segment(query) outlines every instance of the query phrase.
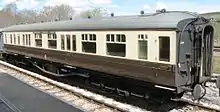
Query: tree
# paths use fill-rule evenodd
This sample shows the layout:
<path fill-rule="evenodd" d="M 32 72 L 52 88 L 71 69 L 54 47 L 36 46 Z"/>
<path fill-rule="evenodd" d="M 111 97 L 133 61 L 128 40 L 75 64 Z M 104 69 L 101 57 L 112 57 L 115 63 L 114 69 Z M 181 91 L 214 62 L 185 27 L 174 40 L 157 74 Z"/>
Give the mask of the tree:
<path fill-rule="evenodd" d="M 81 13 L 80 15 L 81 17 L 85 18 L 92 17 L 90 18 L 95 17 L 101 17 L 109 14 L 108 13 L 106 10 L 105 10 L 101 8 L 95 8 L 91 10 L 87 10 Z"/>
<path fill-rule="evenodd" d="M 52 10 L 52 12 L 51 10 L 52 15 L 54 15 L 60 20 L 67 20 L 74 15 L 75 11 L 74 10 L 71 6 L 67 5 L 57 5 L 59 6 L 55 6 Z"/>
<path fill-rule="evenodd" d="M 73 15 L 75 12 L 73 8 L 71 6 L 67 5 L 57 5 L 53 7 L 47 6 L 49 7 L 44 7 L 42 11 L 38 14 L 38 18 L 42 20 L 40 21 L 54 21 L 55 19 L 62 20 L 66 20 L 73 16 Z"/>
<path fill-rule="evenodd" d="M 13 13 L 15 14 L 17 11 L 17 7 L 16 3 L 9 3 L 11 4 L 7 4 L 5 7 L 4 6 L 2 10 L 6 12 Z"/>
<path fill-rule="evenodd" d="M 29 10 L 26 9 L 19 11 L 17 15 L 16 16 L 16 20 L 17 18 L 18 22 L 27 23 L 31 23 L 35 21 L 36 19 L 37 12 L 33 10 Z"/>
<path fill-rule="evenodd" d="M 55 19 L 60 20 L 65 20 L 69 19 L 73 16 L 75 12 L 73 8 L 71 6 L 67 5 L 48 6 L 43 7 L 40 11 L 36 11 L 31 9 L 26 9 L 18 11 L 17 10 L 17 5 L 13 3 L 14 4 L 8 4 L 8 5 L 4 7 L 2 11 L 0 11 L 0 18 L 4 21 L 0 22 L 0 27 L 9 25 L 25 23 L 29 23 L 45 21 L 54 21 Z"/>

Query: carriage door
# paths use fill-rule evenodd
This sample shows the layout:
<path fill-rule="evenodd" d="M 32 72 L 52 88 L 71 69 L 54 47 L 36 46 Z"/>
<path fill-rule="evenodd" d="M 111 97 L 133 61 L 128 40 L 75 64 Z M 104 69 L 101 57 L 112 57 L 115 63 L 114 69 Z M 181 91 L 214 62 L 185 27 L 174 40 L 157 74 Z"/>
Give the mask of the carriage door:
<path fill-rule="evenodd" d="M 202 78 L 208 77 L 212 75 L 212 64 L 213 48 L 213 28 L 210 26 L 206 26 L 203 31 L 202 38 L 202 48 L 201 53 L 202 51 L 201 55 L 202 53 L 201 64 L 201 68 L 202 68 L 200 72 L 200 80 L 204 79 Z"/>

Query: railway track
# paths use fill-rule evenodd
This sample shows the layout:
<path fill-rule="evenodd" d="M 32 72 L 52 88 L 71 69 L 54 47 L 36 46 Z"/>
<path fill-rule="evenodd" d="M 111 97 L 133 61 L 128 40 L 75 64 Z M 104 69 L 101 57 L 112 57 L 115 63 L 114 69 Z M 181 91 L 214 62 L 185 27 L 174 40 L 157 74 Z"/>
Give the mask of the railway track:
<path fill-rule="evenodd" d="M 0 68 L 5 70 L 1 72 L 6 72 L 6 73 L 27 84 L 35 88 L 61 100 L 75 107 L 77 107 L 85 111 L 94 112 L 146 112 L 146 110 L 130 105 L 121 103 L 105 97 L 100 95 L 95 94 L 85 90 L 75 87 L 71 86 L 58 82 L 29 71 L 19 68 L 15 66 L 2 61 L 0 61 Z"/>
<path fill-rule="evenodd" d="M 2 61 L 0 61 L 0 68 L 4 70 L 7 73 L 29 85 L 39 90 L 49 94 L 71 105 L 75 107 L 81 108 L 83 110 L 91 112 L 121 112 L 119 111 L 128 112 L 146 112 L 147 110 L 134 106 L 127 104 L 121 103 L 109 98 L 99 95 L 90 92 L 82 89 L 64 84 L 50 79 L 24 69 L 19 68 L 15 66 Z M 202 110 L 208 112 L 220 111 L 220 109 L 212 108 L 208 108 L 210 107 L 206 106 L 186 100 L 179 101 L 173 102 L 172 103 L 177 105 L 181 104 L 186 105 L 182 107 L 186 107 L 190 106 L 194 108 L 193 110 L 198 109 L 193 107 L 199 107 L 199 110 Z"/>

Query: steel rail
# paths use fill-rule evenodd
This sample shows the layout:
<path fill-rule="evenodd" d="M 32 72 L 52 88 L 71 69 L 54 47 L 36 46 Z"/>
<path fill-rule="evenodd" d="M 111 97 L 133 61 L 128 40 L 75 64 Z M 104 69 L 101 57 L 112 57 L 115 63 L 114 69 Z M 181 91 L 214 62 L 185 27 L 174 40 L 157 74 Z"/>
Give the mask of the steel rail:
<path fill-rule="evenodd" d="M 103 96 L 93 93 L 90 92 L 82 89 L 65 84 L 55 81 L 51 79 L 47 78 L 35 73 L 29 71 L 15 66 L 5 62 L 1 61 L 0 62 L 0 66 L 6 67 L 6 68 L 11 70 L 13 72 L 11 73 L 7 73 L 11 75 L 14 72 L 18 72 L 23 74 L 29 76 L 29 81 L 29 85 L 36 88 L 36 86 L 37 86 L 37 89 L 41 88 L 45 88 L 44 87 L 40 87 L 46 85 L 44 84 L 39 84 L 40 80 L 41 81 L 47 84 L 48 87 L 45 87 L 47 91 L 48 92 L 49 90 L 49 93 L 54 92 L 54 94 L 49 94 L 69 104 L 71 103 L 69 102 L 64 100 L 58 96 L 54 95 L 55 94 L 61 94 L 61 92 L 66 92 L 70 93 L 70 92 L 74 95 L 84 99 L 85 100 L 89 100 L 87 101 L 93 103 L 89 105 L 95 104 L 98 105 L 99 108 L 96 109 L 97 112 L 97 109 L 101 111 L 103 109 L 111 110 L 115 111 L 130 112 L 149 112 L 145 110 L 138 107 L 133 106 L 128 104 L 124 104 L 113 100 L 114 99 L 107 98 Z M 22 80 L 23 82 L 27 83 L 27 81 Z M 30 80 L 34 80 L 36 80 L 31 82 Z M 76 105 L 72 104 L 72 105 L 77 107 Z M 33 78 L 31 79 L 30 78 L 31 76 Z M 14 77 L 17 78 L 19 77 L 15 77 L 15 74 Z M 38 87 L 39 85 L 41 86 L 39 87 Z M 49 87 L 52 86 L 51 88 Z M 50 89 L 52 88 L 53 90 Z M 85 108 L 84 110 L 86 111 Z M 20 80 L 22 79 L 18 79 Z M 44 90 L 43 92 L 45 92 Z M 71 102 L 73 102 L 72 100 Z M 81 108 L 80 106 L 79 108 Z M 59 89 L 61 90 L 58 90 Z"/>

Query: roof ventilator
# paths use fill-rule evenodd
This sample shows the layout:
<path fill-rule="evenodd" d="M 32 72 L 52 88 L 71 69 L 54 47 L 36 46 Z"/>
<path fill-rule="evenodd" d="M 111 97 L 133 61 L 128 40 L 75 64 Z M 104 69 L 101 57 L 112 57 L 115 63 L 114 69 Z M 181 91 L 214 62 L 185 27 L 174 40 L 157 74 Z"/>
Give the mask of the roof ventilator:
<path fill-rule="evenodd" d="M 165 13 L 166 11 L 166 9 L 162 9 L 160 10 L 156 10 L 157 13 Z"/>
<path fill-rule="evenodd" d="M 142 11 L 144 10 L 140 11 L 141 15 L 144 15 L 144 11 Z"/>
<path fill-rule="evenodd" d="M 111 17 L 114 17 L 114 13 L 111 13 Z"/>

